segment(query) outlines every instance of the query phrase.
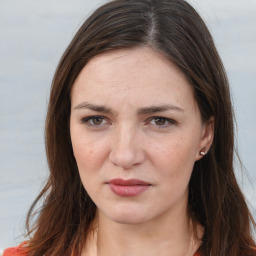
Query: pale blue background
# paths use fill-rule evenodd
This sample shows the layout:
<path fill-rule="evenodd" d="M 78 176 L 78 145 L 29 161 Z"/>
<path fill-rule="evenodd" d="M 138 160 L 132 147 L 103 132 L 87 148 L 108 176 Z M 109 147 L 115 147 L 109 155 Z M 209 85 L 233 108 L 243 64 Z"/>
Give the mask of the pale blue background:
<path fill-rule="evenodd" d="M 29 206 L 40 189 L 47 174 L 47 167 L 44 150 L 43 133 L 46 108 L 52 76 L 61 55 L 81 23 L 93 9 L 106 1 L 64 0 L 0 0 L 0 165 L 0 249 L 18 243 L 23 240 L 22 233 L 24 229 L 24 218 Z M 251 184 L 244 177 L 243 184 L 243 189 L 253 209 L 254 215 L 256 217 L 256 174 L 254 165 L 256 149 L 256 41 L 256 0 L 195 0 L 190 1 L 205 19 L 213 35 L 230 79 L 238 126 L 238 143 L 241 157 L 248 171 L 251 180 Z M 238 174 L 241 184 L 243 178 Z"/>

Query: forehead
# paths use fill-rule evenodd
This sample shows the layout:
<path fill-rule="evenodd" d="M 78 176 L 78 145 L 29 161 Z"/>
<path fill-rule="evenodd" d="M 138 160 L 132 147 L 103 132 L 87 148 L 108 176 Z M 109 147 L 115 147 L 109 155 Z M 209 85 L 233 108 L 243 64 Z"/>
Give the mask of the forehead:
<path fill-rule="evenodd" d="M 172 80 L 178 80 L 187 83 L 185 75 L 166 57 L 161 53 L 148 47 L 139 47 L 141 48 L 124 49 L 116 50 L 107 52 L 103 54 L 97 55 L 87 63 L 78 76 L 77 81 L 82 76 L 86 76 L 86 78 L 95 79 L 103 79 L 110 78 L 114 80 L 120 78 L 118 71 L 126 77 L 133 78 L 139 78 L 135 75 L 141 74 L 141 76 L 146 75 L 150 75 L 151 78 L 161 76 L 163 80 L 165 77 L 166 79 L 165 75 L 172 76 Z"/>
<path fill-rule="evenodd" d="M 115 98 L 122 99 L 126 101 L 135 102 L 146 103 L 153 100 L 157 103 L 168 103 L 163 101 L 173 101 L 173 103 L 179 104 L 183 101 L 190 104 L 194 102 L 193 90 L 191 86 L 188 82 L 185 76 L 175 65 L 162 54 L 148 47 L 141 48 L 116 50 L 99 55 L 90 60 L 77 77 L 72 89 L 71 100 L 80 101 L 89 99 L 98 100 L 101 105 Z"/>

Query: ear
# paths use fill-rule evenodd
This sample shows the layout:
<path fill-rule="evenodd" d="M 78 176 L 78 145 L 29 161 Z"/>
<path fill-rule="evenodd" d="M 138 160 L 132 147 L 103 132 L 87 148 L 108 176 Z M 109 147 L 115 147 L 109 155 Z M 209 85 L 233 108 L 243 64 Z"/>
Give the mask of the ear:
<path fill-rule="evenodd" d="M 196 160 L 197 160 L 201 159 L 204 155 L 205 154 L 209 151 L 213 141 L 214 135 L 214 125 L 215 121 L 214 116 L 211 116 L 208 121 L 206 121 L 203 125 L 202 129 L 201 138 L 199 142 L 198 149 L 196 153 Z"/>

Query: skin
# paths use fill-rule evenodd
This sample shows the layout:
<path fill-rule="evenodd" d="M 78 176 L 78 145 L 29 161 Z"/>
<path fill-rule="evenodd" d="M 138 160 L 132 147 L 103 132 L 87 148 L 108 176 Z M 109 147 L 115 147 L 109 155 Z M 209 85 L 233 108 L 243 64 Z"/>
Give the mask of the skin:
<path fill-rule="evenodd" d="M 190 240 L 193 234 L 190 220 L 187 213 L 188 195 L 188 186 L 194 163 L 202 157 L 199 152 L 203 148 L 209 149 L 213 139 L 214 122 L 212 117 L 208 122 L 202 123 L 199 109 L 194 97 L 192 88 L 180 70 L 163 55 L 147 47 L 113 51 L 95 57 L 82 69 L 73 86 L 71 96 L 70 132 L 74 155 L 76 160 L 83 185 L 97 207 L 97 216 L 93 222 L 97 227 L 93 235 L 89 236 L 84 251 L 82 255 L 116 255 L 166 255 L 170 256 L 179 255 L 193 255 L 200 243 L 197 239 Z M 131 179 L 138 179 L 146 182 L 150 185 L 148 189 L 136 196 L 124 197 L 114 194 L 107 182 L 114 178 Z"/>

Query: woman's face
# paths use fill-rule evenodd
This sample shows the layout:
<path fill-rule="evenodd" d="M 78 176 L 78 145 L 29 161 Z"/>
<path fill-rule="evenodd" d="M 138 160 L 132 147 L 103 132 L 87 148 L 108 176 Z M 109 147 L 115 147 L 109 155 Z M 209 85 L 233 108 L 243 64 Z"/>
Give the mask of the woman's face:
<path fill-rule="evenodd" d="M 119 223 L 128 223 L 137 224 L 151 221 L 164 217 L 179 216 L 186 213 L 188 198 L 188 185 L 195 161 L 201 158 L 199 152 L 201 148 L 205 147 L 209 148 L 212 140 L 213 128 L 212 122 L 202 123 L 198 106 L 193 95 L 192 89 L 182 73 L 164 56 L 149 48 L 143 48 L 113 51 L 93 58 L 81 71 L 73 86 L 71 96 L 71 106 L 70 129 L 73 150 L 83 185 L 97 207 L 99 215 Z"/>

